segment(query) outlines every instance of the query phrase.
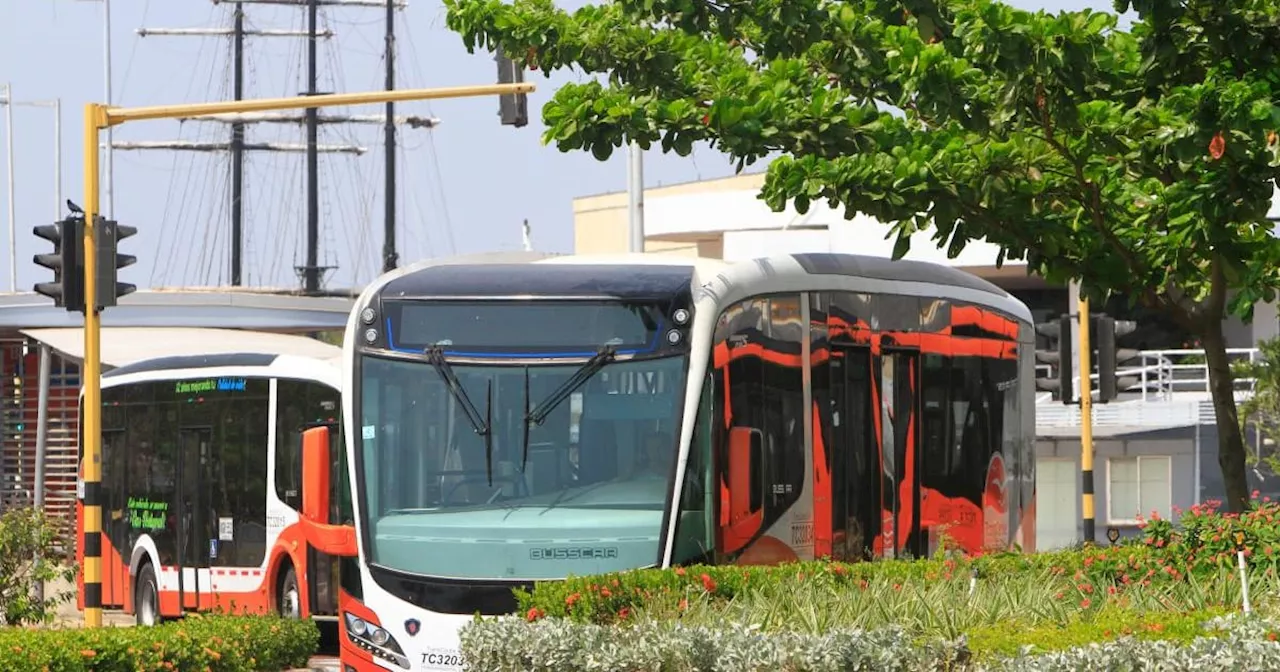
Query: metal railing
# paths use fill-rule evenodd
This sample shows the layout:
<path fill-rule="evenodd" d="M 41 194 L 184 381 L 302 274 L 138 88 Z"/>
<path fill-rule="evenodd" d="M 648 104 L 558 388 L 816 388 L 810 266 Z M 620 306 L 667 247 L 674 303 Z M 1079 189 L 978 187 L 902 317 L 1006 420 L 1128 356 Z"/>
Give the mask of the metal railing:
<path fill-rule="evenodd" d="M 1203 349 L 1172 349 L 1168 350 L 1144 350 L 1130 365 L 1117 367 L 1117 375 L 1138 378 L 1135 383 L 1120 390 L 1122 401 L 1166 402 L 1173 401 L 1177 395 L 1208 395 L 1210 391 L 1207 361 Z M 1228 360 L 1233 363 L 1239 361 L 1256 362 L 1260 356 L 1258 348 L 1228 348 L 1227 353 Z M 1234 380 L 1234 389 L 1237 399 L 1248 396 L 1253 390 L 1254 378 L 1242 377 Z M 1037 403 L 1044 403 L 1051 400 L 1049 393 L 1037 393 Z M 1098 386 L 1098 376 L 1093 372 L 1090 376 L 1092 390 L 1096 393 Z M 1047 375 L 1047 365 L 1037 365 L 1036 372 L 1037 377 Z M 1078 398 L 1081 377 L 1077 376 L 1073 378 L 1073 387 Z"/>

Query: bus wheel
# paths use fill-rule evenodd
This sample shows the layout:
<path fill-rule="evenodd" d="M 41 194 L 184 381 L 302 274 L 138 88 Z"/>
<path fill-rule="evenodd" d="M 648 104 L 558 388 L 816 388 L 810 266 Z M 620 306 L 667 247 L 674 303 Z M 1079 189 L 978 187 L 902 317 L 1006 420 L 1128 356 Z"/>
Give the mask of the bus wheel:
<path fill-rule="evenodd" d="M 160 621 L 160 611 L 158 601 L 158 588 L 154 568 L 150 563 L 145 563 L 139 572 L 135 589 L 134 606 L 136 624 L 140 626 L 154 626 Z"/>
<path fill-rule="evenodd" d="M 289 566 L 280 582 L 277 602 L 279 613 L 283 616 L 289 618 L 300 618 L 300 594 L 296 574 L 293 567 Z"/>

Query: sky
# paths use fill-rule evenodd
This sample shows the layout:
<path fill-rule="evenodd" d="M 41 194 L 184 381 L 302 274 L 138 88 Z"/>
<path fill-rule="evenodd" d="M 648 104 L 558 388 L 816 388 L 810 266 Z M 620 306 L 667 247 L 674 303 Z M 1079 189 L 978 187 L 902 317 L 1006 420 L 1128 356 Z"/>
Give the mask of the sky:
<path fill-rule="evenodd" d="M 521 247 L 522 220 L 529 220 L 534 250 L 573 252 L 572 199 L 627 189 L 626 151 L 600 162 L 584 151 L 566 153 L 542 144 L 541 107 L 561 84 L 585 79 L 576 73 L 525 74 L 538 90 L 529 96 L 529 125 L 519 128 L 499 125 L 496 97 L 400 103 L 396 113 L 440 118 L 442 124 L 431 130 L 400 127 L 397 193 L 400 265 L 426 258 Z M 139 230 L 120 249 L 139 258 L 119 276 L 141 288 L 230 284 L 229 158 L 224 152 L 114 150 L 111 216 Z M 61 107 L 60 198 L 83 202 L 83 105 L 105 101 L 104 0 L 0 0 L 0 85 L 11 82 L 17 103 L 59 100 Z M 227 37 L 137 35 L 138 28 L 230 28 L 233 5 L 206 0 L 110 0 L 111 103 L 127 107 L 231 99 L 231 40 Z M 321 126 L 320 144 L 366 148 L 364 154 L 320 154 L 320 265 L 337 267 L 325 276 L 326 287 L 360 286 L 379 274 L 383 233 L 383 162 L 380 125 Z M 293 268 L 305 261 L 306 191 L 303 153 L 249 151 L 245 171 L 245 283 L 252 286 L 295 287 L 301 284 Z M 13 108 L 13 225 L 8 188 L 0 189 L 0 248 L 8 252 L 10 225 L 16 234 L 15 254 L 0 257 L 0 292 L 10 291 L 14 256 L 18 292 L 49 279 L 50 272 L 33 264 L 31 256 L 51 248 L 31 228 L 60 219 L 53 110 L 20 104 Z M 467 53 L 459 37 L 444 26 L 445 12 L 439 0 L 411 0 L 397 15 L 397 89 L 495 83 L 496 67 L 489 52 Z M 326 93 L 382 89 L 384 11 L 375 7 L 321 7 L 320 28 L 335 32 L 318 47 L 319 88 Z M 306 89 L 304 37 L 249 37 L 245 47 L 245 98 L 291 96 Z M 733 175 L 733 166 L 720 154 L 702 145 L 688 158 L 653 150 L 645 154 L 645 187 Z M 208 122 L 161 120 L 126 124 L 114 131 L 114 143 L 172 141 L 226 143 L 230 127 Z M 249 29 L 305 30 L 305 8 L 245 3 Z M 302 125 L 253 124 L 246 133 L 248 142 L 304 143 Z M 1027 8 L 1111 10 L 1111 3 L 1094 0 L 1017 0 L 1011 4 Z M 330 113 L 381 114 L 381 105 L 325 110 Z M 557 5 L 571 9 L 586 3 L 560 0 Z M 7 152 L 9 135 L 0 134 Z"/>

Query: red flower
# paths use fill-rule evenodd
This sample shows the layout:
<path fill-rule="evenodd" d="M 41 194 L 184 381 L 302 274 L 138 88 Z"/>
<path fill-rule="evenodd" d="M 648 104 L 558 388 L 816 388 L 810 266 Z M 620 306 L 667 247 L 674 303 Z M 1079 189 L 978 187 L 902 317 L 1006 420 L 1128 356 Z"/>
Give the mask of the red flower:
<path fill-rule="evenodd" d="M 700 576 L 704 589 L 708 592 L 714 592 L 716 589 L 716 583 L 708 574 L 704 573 Z"/>
<path fill-rule="evenodd" d="M 1209 152 L 1212 158 L 1215 160 L 1221 159 L 1225 152 L 1225 140 L 1221 132 L 1217 132 L 1209 144 Z"/>
<path fill-rule="evenodd" d="M 618 616 L 619 620 L 625 620 L 629 615 L 629 608 L 623 606 L 618 612 Z"/>
<path fill-rule="evenodd" d="M 528 610 L 526 617 L 527 621 L 532 622 L 537 620 L 545 614 L 542 610 L 536 607 L 533 607 Z"/>

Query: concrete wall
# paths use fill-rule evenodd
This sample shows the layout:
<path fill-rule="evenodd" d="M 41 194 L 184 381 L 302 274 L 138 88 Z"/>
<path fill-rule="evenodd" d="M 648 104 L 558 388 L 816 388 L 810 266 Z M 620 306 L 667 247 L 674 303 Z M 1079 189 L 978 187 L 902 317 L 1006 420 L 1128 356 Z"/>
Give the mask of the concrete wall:
<path fill-rule="evenodd" d="M 629 236 L 628 194 L 624 191 L 574 199 L 574 230 L 575 254 L 609 254 L 629 250 Z M 646 200 L 663 197 L 745 190 L 759 190 L 763 185 L 765 173 L 760 172 L 712 180 L 685 183 L 646 189 L 644 193 Z M 702 236 L 693 235 L 662 239 L 646 236 L 646 251 L 671 253 L 714 258 L 723 258 L 723 238 L 719 233 Z M 651 213 L 646 212 L 646 226 L 651 224 Z"/>
<path fill-rule="evenodd" d="M 1094 440 L 1095 528 L 1097 543 L 1106 543 L 1106 531 L 1109 525 L 1108 514 L 1109 510 L 1107 460 L 1114 457 L 1154 456 L 1170 456 L 1171 505 L 1174 511 L 1189 509 L 1196 501 L 1195 428 L 1179 428 L 1134 434 L 1118 437 L 1099 437 Z M 1081 443 L 1078 437 L 1040 437 L 1037 442 L 1037 460 L 1056 458 L 1071 461 L 1077 474 L 1075 486 L 1077 497 L 1082 490 L 1082 478 L 1080 472 Z M 1127 525 L 1116 525 L 1123 537 L 1139 534 L 1138 528 Z M 1077 536 L 1083 539 L 1083 520 L 1077 524 Z M 1077 518 L 1083 518 L 1078 502 L 1076 512 Z M 1207 465 L 1216 469 L 1216 461 Z"/>
<path fill-rule="evenodd" d="M 1095 480 L 1095 529 L 1098 543 L 1105 543 L 1108 524 L 1107 458 L 1135 456 L 1167 456 L 1171 458 L 1171 502 L 1176 520 L 1178 511 L 1184 511 L 1199 503 L 1225 499 L 1225 489 L 1218 460 L 1218 433 L 1215 425 L 1200 425 L 1197 437 L 1197 427 L 1188 427 L 1140 433 L 1117 437 L 1100 437 L 1095 440 L 1094 474 Z M 1060 459 L 1071 461 L 1077 473 L 1075 514 L 1078 519 L 1082 517 L 1079 495 L 1081 491 L 1080 464 L 1080 442 L 1078 438 L 1040 437 L 1037 442 L 1037 460 Z M 1249 468 L 1247 475 L 1250 489 L 1259 491 L 1259 496 L 1269 496 L 1274 500 L 1280 500 L 1280 476 L 1263 466 Z M 1123 537 L 1136 536 L 1140 530 L 1129 526 L 1117 526 Z M 1078 539 L 1083 537 L 1083 521 L 1077 524 Z M 1246 449 L 1251 451 L 1253 436 L 1246 436 Z M 1198 469 L 1196 464 L 1197 443 L 1199 456 Z"/>

